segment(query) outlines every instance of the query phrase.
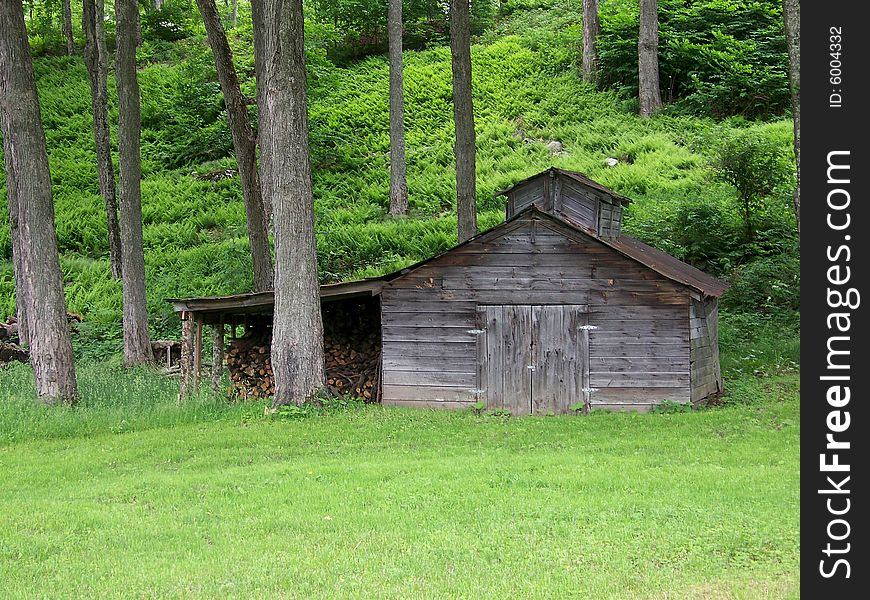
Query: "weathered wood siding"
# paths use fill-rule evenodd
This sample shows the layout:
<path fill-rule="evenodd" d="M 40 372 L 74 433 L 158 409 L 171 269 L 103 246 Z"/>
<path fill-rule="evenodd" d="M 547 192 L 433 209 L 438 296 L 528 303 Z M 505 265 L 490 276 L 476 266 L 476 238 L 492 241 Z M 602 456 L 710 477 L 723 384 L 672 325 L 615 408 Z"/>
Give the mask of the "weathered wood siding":
<path fill-rule="evenodd" d="M 533 204 L 545 211 L 562 216 L 573 224 L 597 232 L 601 237 L 616 238 L 620 233 L 623 209 L 619 202 L 614 203 L 610 198 L 571 179 L 558 174 L 552 177 L 540 177 L 525 183 L 509 193 L 506 208 L 506 215 L 508 219 Z"/>
<path fill-rule="evenodd" d="M 598 232 L 599 236 L 606 238 L 617 238 L 621 230 L 621 223 L 623 210 L 621 204 L 610 204 L 602 201 L 599 206 Z"/>
<path fill-rule="evenodd" d="M 691 342 L 690 360 L 691 370 L 691 401 L 696 402 L 702 400 L 708 396 L 723 391 L 723 383 L 720 366 L 718 340 L 718 303 L 716 298 L 706 297 L 701 300 L 693 299 L 690 306 L 690 320 Z"/>
<path fill-rule="evenodd" d="M 573 224 L 588 228 L 593 231 L 598 231 L 598 218 L 600 198 L 598 193 L 569 178 L 560 177 L 561 182 L 560 191 L 560 196 L 556 201 L 556 212 L 562 215 Z"/>
<path fill-rule="evenodd" d="M 550 197 L 549 188 L 550 178 L 542 177 L 531 180 L 511 191 L 507 196 L 506 215 L 506 219 L 509 219 L 526 208 L 534 204 L 538 206 L 541 210 L 550 210 L 554 209 L 551 201 L 547 207 Z"/>
<path fill-rule="evenodd" d="M 587 236 L 543 218 L 530 216 L 516 221 L 424 265 L 384 286 L 382 294 L 383 336 L 383 403 L 417 406 L 463 407 L 478 400 L 485 385 L 478 377 L 480 327 L 477 317 L 478 305 L 583 305 L 588 308 L 587 323 L 596 328 L 588 330 L 589 366 L 590 403 L 592 408 L 645 409 L 666 399 L 682 402 L 690 401 L 689 346 L 689 295 L 686 289 Z"/>

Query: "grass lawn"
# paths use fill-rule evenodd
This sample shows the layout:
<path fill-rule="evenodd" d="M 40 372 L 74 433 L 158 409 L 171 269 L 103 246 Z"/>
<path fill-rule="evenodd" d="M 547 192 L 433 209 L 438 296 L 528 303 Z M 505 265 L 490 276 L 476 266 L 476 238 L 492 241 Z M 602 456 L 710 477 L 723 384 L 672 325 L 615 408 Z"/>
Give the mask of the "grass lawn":
<path fill-rule="evenodd" d="M 0 420 L 0 595 L 4 598 L 225 598 L 443 597 L 460 598 L 775 598 L 799 596 L 799 383 L 796 374 L 760 379 L 751 402 L 691 413 L 512 418 L 370 406 L 296 419 L 264 418 L 261 406 L 218 409 L 201 400 L 145 417 L 131 409 L 129 422 L 118 414 L 100 420 L 86 398 L 67 431 L 57 409 L 20 408 L 7 385 L 0 386 L 0 399 L 7 408 Z M 115 391 L 134 394 L 136 385 L 164 394 L 152 375 L 118 375 Z M 6 384 L 27 374 L 21 368 L 0 373 Z"/>

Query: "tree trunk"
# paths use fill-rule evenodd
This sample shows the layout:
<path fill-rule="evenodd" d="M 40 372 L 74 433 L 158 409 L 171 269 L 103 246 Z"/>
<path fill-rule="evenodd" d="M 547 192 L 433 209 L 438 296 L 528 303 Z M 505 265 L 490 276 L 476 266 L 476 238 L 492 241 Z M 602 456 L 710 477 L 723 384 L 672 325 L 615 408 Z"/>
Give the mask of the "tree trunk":
<path fill-rule="evenodd" d="M 164 0 L 154 0 L 153 4 L 155 9 L 158 10 L 162 9 L 162 8 L 164 4 Z"/>
<path fill-rule="evenodd" d="M 50 171 L 22 5 L 20 0 L 0 1 L 0 109 L 6 171 L 9 202 L 17 205 L 17 235 L 24 259 L 19 262 L 26 270 L 22 279 L 30 294 L 26 308 L 31 360 L 38 394 L 46 403 L 66 402 L 73 403 L 78 395 L 70 335 L 66 315 L 63 286 L 57 247 Z"/>
<path fill-rule="evenodd" d="M 450 0 L 450 41 L 452 64 L 453 101 L 454 107 L 457 204 L 458 236 L 460 244 L 477 234 L 476 209 L 475 135 L 472 95 L 472 72 L 471 68 L 469 4 L 469 0 Z"/>
<path fill-rule="evenodd" d="M 662 108 L 659 79 L 658 46 L 658 20 L 657 16 L 658 0 L 640 0 L 640 21 L 638 51 L 639 75 L 639 94 L 640 116 L 647 117 Z"/>
<path fill-rule="evenodd" d="M 63 5 L 62 9 L 63 15 L 63 33 L 66 39 L 67 51 L 68 56 L 73 56 L 75 53 L 75 43 L 73 34 L 72 21 L 71 0 L 63 0 Z"/>
<path fill-rule="evenodd" d="M 196 0 L 204 21 L 227 111 L 229 125 L 232 135 L 246 209 L 247 229 L 253 264 L 254 286 L 256 291 L 270 290 L 272 286 L 272 264 L 268 236 L 268 230 L 257 166 L 256 141 L 249 119 L 246 104 L 241 92 L 229 45 L 214 0 Z"/>
<path fill-rule="evenodd" d="M 271 357 L 276 389 L 273 404 L 301 403 L 312 398 L 324 387 L 323 329 L 320 305 L 314 226 L 313 198 L 309 155 L 306 74 L 304 60 L 302 0 L 265 0 L 262 5 L 262 59 L 260 139 L 264 196 L 272 201 L 276 252 L 275 293 Z"/>
<path fill-rule="evenodd" d="M 17 195 L 17 185 L 15 179 L 14 166 L 11 160 L 5 160 L 5 166 L 10 232 L 12 244 L 13 270 L 15 283 L 16 305 L 16 313 L 18 325 L 18 335 L 21 346 L 29 345 L 29 329 L 30 307 L 32 303 L 31 292 L 31 284 L 25 275 L 32 272 L 27 256 L 26 249 L 23 244 L 19 213 L 19 203 Z M 0 130 L 5 131 L 11 126 L 5 123 L 6 111 L 0 110 Z M 4 143 L 4 151 L 7 155 L 14 150 Z M 9 138 L 4 137 L 4 142 Z"/>
<path fill-rule="evenodd" d="M 408 193 L 406 177 L 405 141 L 404 128 L 403 60 L 402 47 L 403 41 L 402 0 L 389 0 L 388 17 L 389 52 L 390 138 L 390 203 L 389 214 L 394 215 L 406 215 L 408 211 Z"/>
<path fill-rule="evenodd" d="M 238 25 L 238 0 L 231 0 L 231 11 L 230 20 L 232 28 L 236 28 Z"/>
<path fill-rule="evenodd" d="M 258 123 L 269 122 L 269 117 L 267 113 L 268 107 L 262 98 L 265 79 L 263 72 L 263 64 L 265 60 L 264 38 L 265 34 L 264 11 L 264 0 L 251 0 L 251 12 L 254 48 L 254 55 L 256 87 L 256 103 L 258 107 Z M 270 198 L 267 194 L 262 195 L 267 224 L 271 222 L 273 211 Z M 266 172 L 270 165 L 261 160 L 259 170 L 261 184 L 268 177 Z M 259 144 L 259 131 L 256 140 Z"/>
<path fill-rule="evenodd" d="M 798 232 L 800 235 L 800 5 L 799 0 L 783 0 L 783 9 L 785 32 L 789 58 L 789 78 L 792 103 L 794 127 L 794 151 L 795 155 L 797 184 L 793 196 L 793 206 L 795 214 Z"/>
<path fill-rule="evenodd" d="M 149 335 L 145 279 L 140 183 L 141 177 L 140 150 L 140 102 L 136 66 L 136 35 L 138 20 L 138 3 L 134 0 L 116 0 L 116 28 L 117 49 L 115 70 L 119 105 L 119 125 L 118 130 L 119 164 L 120 220 L 122 239 L 122 276 L 123 312 L 124 364 L 130 366 L 151 362 L 153 358 Z"/>
<path fill-rule="evenodd" d="M 599 16 L 599 4 L 598 0 L 583 0 L 582 15 L 583 39 L 582 72 L 584 81 L 589 82 L 596 82 L 598 64 L 597 45 L 597 39 L 600 31 Z"/>
<path fill-rule="evenodd" d="M 104 0 L 83 0 L 83 28 L 86 40 L 84 54 L 89 78 L 92 101 L 93 123 L 100 193 L 104 200 L 106 212 L 110 262 L 112 277 L 118 280 L 121 276 L 121 241 L 118 216 L 114 170 L 111 152 L 110 128 L 108 119 L 107 62 L 104 22 Z"/>

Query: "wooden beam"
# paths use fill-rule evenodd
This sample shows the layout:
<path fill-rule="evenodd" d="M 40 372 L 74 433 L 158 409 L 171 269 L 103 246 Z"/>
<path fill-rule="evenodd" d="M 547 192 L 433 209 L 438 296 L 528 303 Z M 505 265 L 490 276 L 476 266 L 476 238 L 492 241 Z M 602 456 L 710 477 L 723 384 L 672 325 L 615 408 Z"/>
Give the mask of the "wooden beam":
<path fill-rule="evenodd" d="M 190 395 L 192 391 L 192 378 L 194 346 L 194 329 L 192 315 L 186 311 L 182 313 L 181 367 L 180 399 Z"/>
<path fill-rule="evenodd" d="M 199 392 L 201 381 L 202 354 L 202 334 L 203 324 L 201 315 L 197 315 L 196 320 L 195 332 L 194 351 L 193 378 L 193 389 L 194 393 Z"/>
<path fill-rule="evenodd" d="M 223 323 L 212 325 L 213 341 L 213 349 L 211 379 L 211 387 L 214 394 L 220 394 L 224 362 L 224 355 L 225 333 Z"/>

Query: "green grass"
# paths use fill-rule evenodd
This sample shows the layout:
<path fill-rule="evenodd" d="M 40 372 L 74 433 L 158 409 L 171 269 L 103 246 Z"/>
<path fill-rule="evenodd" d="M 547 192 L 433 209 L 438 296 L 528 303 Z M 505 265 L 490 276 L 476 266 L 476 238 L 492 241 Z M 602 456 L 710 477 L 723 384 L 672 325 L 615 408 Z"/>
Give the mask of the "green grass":
<path fill-rule="evenodd" d="M 85 399 L 81 416 L 54 412 L 13 442 L 5 434 L 0 449 L 0 590 L 5 598 L 51 597 L 150 598 L 266 597 L 665 598 L 777 598 L 798 596 L 799 470 L 798 377 L 792 374 L 763 380 L 749 404 L 683 414 L 594 414 L 588 417 L 503 418 L 452 412 L 363 407 L 303 419 L 277 420 L 264 417 L 260 406 L 222 409 L 201 399 L 145 427 L 145 405 L 152 403 L 155 416 L 175 406 L 172 384 L 155 385 L 150 394 L 135 386 L 155 378 L 136 373 L 120 377 L 117 388 L 93 402 Z M 130 393 L 132 421 L 119 431 L 111 424 L 114 407 L 101 404 Z M 107 388 L 98 370 L 84 372 L 98 386 L 82 386 L 86 396 Z M 69 419 L 74 433 L 50 422 Z M 84 425 L 97 415 L 99 426 Z"/>

